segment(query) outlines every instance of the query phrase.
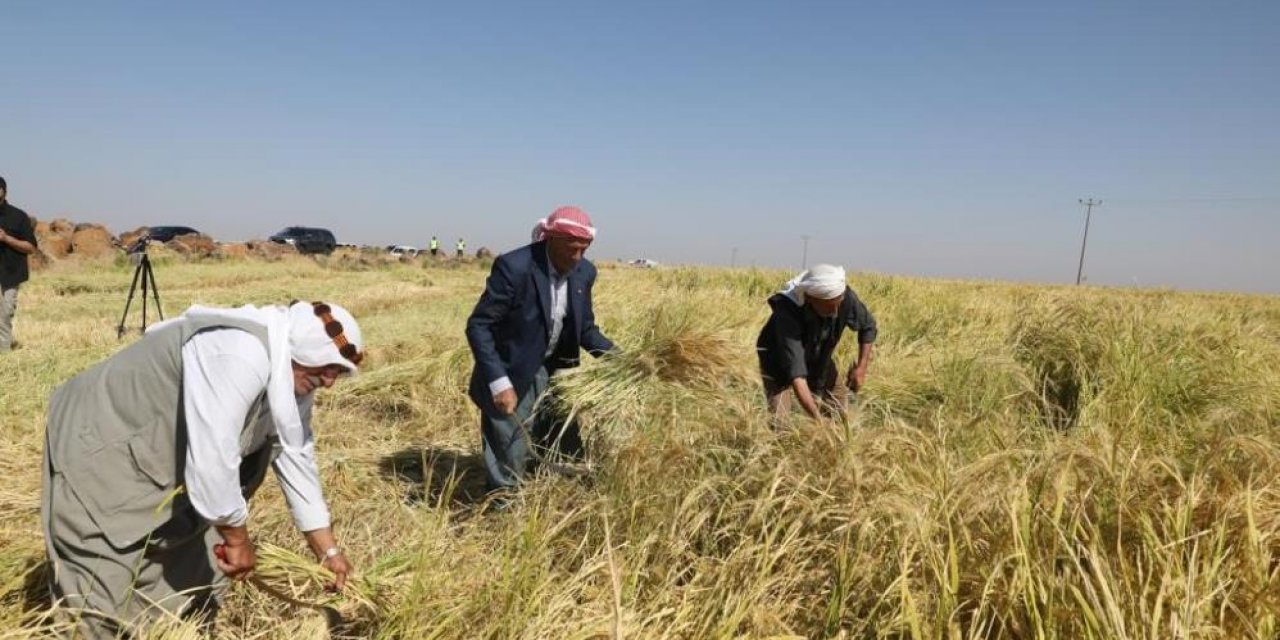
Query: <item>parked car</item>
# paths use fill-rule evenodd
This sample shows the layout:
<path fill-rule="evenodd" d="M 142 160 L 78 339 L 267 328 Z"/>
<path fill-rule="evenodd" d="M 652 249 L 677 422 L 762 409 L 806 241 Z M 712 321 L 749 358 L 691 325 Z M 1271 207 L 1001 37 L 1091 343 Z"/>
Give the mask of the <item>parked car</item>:
<path fill-rule="evenodd" d="M 147 237 L 149 240 L 159 242 L 168 242 L 179 236 L 194 234 L 199 234 L 200 232 L 193 228 L 185 226 L 154 226 L 148 228 Z"/>
<path fill-rule="evenodd" d="M 391 245 L 388 250 L 391 255 L 399 257 L 407 256 L 412 257 L 417 256 L 420 251 L 418 248 L 406 245 Z"/>
<path fill-rule="evenodd" d="M 270 242 L 293 245 L 300 253 L 306 254 L 317 253 L 329 254 L 333 252 L 337 245 L 334 234 L 327 229 L 295 226 L 290 226 L 269 237 Z"/>
<path fill-rule="evenodd" d="M 632 267 L 641 268 L 655 268 L 659 265 L 656 261 L 644 258 L 639 258 L 628 262 Z"/>

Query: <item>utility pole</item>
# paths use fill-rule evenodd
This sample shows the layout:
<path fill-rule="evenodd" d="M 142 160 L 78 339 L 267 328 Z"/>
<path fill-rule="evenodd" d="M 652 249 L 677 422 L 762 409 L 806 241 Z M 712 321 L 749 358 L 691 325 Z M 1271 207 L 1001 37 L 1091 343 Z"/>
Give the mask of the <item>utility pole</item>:
<path fill-rule="evenodd" d="M 1078 200 L 1080 204 L 1086 207 L 1086 223 L 1084 231 L 1076 281 L 1076 285 L 1080 285 L 1082 281 L 1083 267 L 1088 234 L 1091 218 L 1091 212 L 1093 207 L 1102 205 L 1102 200 L 1096 200 L 1090 198 L 1086 200 L 1082 199 Z"/>
<path fill-rule="evenodd" d="M 736 268 L 736 261 L 738 253 L 738 247 L 733 247 L 731 251 L 731 268 Z"/>
<path fill-rule="evenodd" d="M 807 235 L 802 235 L 801 237 L 803 242 L 802 265 L 802 270 L 807 270 L 807 257 L 808 243 L 811 236 Z"/>

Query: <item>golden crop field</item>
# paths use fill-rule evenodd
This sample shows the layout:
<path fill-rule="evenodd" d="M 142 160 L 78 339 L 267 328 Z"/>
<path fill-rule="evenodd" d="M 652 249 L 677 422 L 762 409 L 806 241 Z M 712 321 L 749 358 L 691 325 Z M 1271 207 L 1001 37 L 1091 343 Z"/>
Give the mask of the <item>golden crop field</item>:
<path fill-rule="evenodd" d="M 253 502 L 250 529 L 259 543 L 261 581 L 299 600 L 328 605 L 330 614 L 283 604 L 251 583 L 234 584 L 217 629 L 226 638 L 667 638 L 1275 638 L 1280 632 L 1280 301 L 1274 297 L 947 281 L 855 274 L 850 281 L 879 320 L 880 336 L 867 388 L 848 424 L 803 420 L 775 432 L 764 413 L 753 340 L 768 311 L 764 301 L 790 273 L 700 268 L 637 270 L 602 266 L 594 300 L 599 323 L 625 354 L 586 365 L 557 381 L 582 419 L 591 452 L 589 473 L 576 477 L 541 474 L 505 512 L 483 511 L 477 412 L 464 394 L 472 360 L 462 330 L 488 271 L 481 265 L 367 264 L 354 260 L 290 258 L 280 261 L 156 262 L 164 309 L 174 315 L 191 303 L 231 305 L 325 298 L 348 306 L 361 322 L 372 359 L 360 376 L 321 393 L 317 415 L 318 455 L 339 538 L 359 575 L 345 595 L 329 597 L 272 479 Z M 0 359 L 0 638 L 42 637 L 58 629 L 44 591 L 44 550 L 38 515 L 44 411 L 53 387 L 121 347 L 115 335 L 132 267 L 124 262 L 47 269 L 22 290 L 16 333 L 22 348 Z M 153 637 L 197 637 L 196 630 L 173 625 Z M 847 364 L 855 341 L 846 337 L 839 358 Z"/>

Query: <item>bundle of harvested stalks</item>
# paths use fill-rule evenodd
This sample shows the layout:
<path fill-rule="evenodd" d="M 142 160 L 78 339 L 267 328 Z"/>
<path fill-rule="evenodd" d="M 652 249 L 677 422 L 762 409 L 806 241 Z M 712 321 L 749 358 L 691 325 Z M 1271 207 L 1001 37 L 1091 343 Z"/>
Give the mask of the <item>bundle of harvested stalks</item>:
<path fill-rule="evenodd" d="M 385 611 L 378 587 L 369 576 L 352 576 L 341 593 L 332 592 L 327 587 L 334 582 L 334 573 L 313 560 L 281 547 L 264 543 L 258 549 L 258 566 L 249 583 L 267 595 L 290 605 L 324 612 L 330 616 L 336 615 L 346 623 L 354 620 L 373 621 L 381 617 Z"/>
<path fill-rule="evenodd" d="M 649 377 L 665 382 L 684 384 L 706 383 L 718 379 L 732 362 L 733 347 L 723 327 L 704 326 L 691 307 L 662 306 L 651 319 L 645 318 L 648 326 L 634 337 L 634 341 L 614 361 L 642 378 Z"/>
<path fill-rule="evenodd" d="M 583 416 L 589 425 L 599 428 L 624 427 L 640 422 L 647 412 L 662 411 L 696 396 L 722 389 L 726 379 L 741 378 L 746 374 L 740 346 L 733 343 L 730 332 L 743 321 L 739 318 L 731 320 L 708 317 L 703 308 L 675 299 L 658 304 L 655 313 L 638 318 L 618 336 L 620 350 L 600 359 L 595 365 L 558 374 L 554 382 L 558 395 L 571 414 Z"/>

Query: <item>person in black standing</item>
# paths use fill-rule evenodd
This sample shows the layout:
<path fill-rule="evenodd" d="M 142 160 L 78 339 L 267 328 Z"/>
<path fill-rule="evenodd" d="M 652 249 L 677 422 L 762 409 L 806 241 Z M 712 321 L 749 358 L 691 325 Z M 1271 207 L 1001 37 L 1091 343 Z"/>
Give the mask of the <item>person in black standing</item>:
<path fill-rule="evenodd" d="M 793 394 L 807 415 L 816 420 L 824 416 L 844 415 L 844 403 L 837 385 L 838 374 L 833 356 L 845 328 L 857 333 L 859 348 L 857 360 L 848 368 L 845 385 L 849 391 L 855 393 L 861 390 L 866 380 L 873 347 L 878 332 L 875 318 L 847 284 L 844 268 L 820 263 L 789 281 L 783 289 L 767 300 L 773 312 L 758 336 L 757 349 L 766 399 L 776 425 L 783 423 L 790 410 L 790 399 Z"/>
<path fill-rule="evenodd" d="M 13 343 L 13 319 L 16 312 L 19 286 L 29 279 L 28 256 L 36 251 L 37 242 L 30 217 L 23 211 L 11 205 L 7 199 L 7 182 L 0 176 L 0 352 L 10 351 Z"/>

